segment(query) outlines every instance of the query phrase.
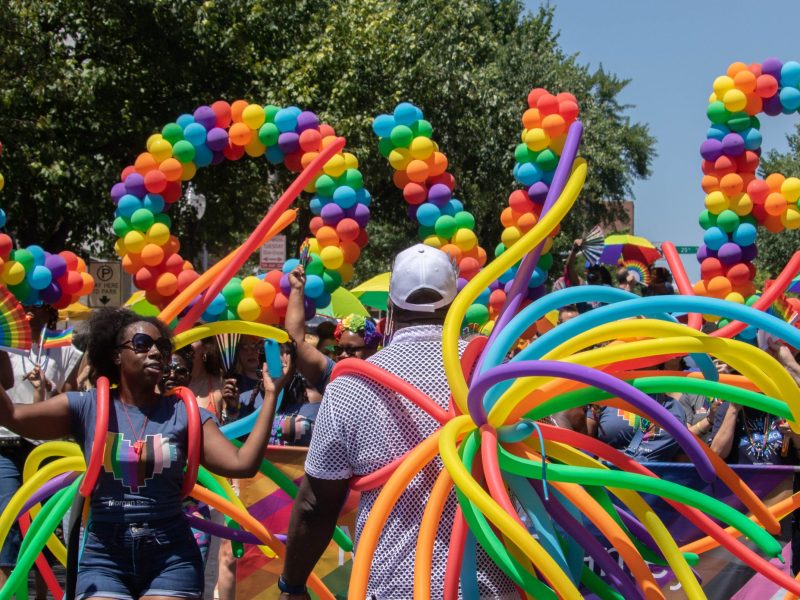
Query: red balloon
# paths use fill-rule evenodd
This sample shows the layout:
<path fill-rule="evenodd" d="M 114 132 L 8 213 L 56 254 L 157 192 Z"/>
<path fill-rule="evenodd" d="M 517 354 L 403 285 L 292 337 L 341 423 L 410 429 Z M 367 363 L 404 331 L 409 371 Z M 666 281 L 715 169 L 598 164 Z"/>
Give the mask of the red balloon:
<path fill-rule="evenodd" d="M 317 232 L 320 228 L 320 227 L 324 226 L 324 220 L 319 216 L 315 216 L 310 220 L 309 227 L 310 231 L 312 235 L 316 236 Z"/>
<path fill-rule="evenodd" d="M 178 291 L 181 292 L 184 290 L 200 276 L 197 272 L 191 269 L 185 269 L 180 272 L 177 277 L 178 279 Z"/>
<path fill-rule="evenodd" d="M 536 108 L 539 98 L 545 95 L 549 95 L 549 93 L 546 89 L 542 88 L 535 88 L 530 91 L 527 98 L 528 104 L 530 108 Z"/>
<path fill-rule="evenodd" d="M 4 233 L 0 233 L 0 256 L 4 259 L 8 258 L 13 247 L 13 243 L 11 237 Z"/>
<path fill-rule="evenodd" d="M 306 152 L 316 152 L 320 150 L 322 136 L 319 130 L 312 128 L 304 130 L 300 135 L 299 140 L 300 148 Z"/>
<path fill-rule="evenodd" d="M 276 290 L 280 290 L 280 281 L 283 275 L 280 270 L 273 270 L 268 272 L 264 278 L 264 281 L 271 284 Z"/>
<path fill-rule="evenodd" d="M 508 204 L 514 212 L 521 213 L 531 212 L 534 208 L 534 204 L 530 199 L 527 193 L 523 190 L 514 190 L 509 196 Z"/>
<path fill-rule="evenodd" d="M 216 117 L 216 126 L 225 129 L 227 129 L 231 123 L 231 107 L 229 103 L 223 100 L 218 100 L 212 104 L 210 108 L 212 109 Z"/>
<path fill-rule="evenodd" d="M 403 195 L 406 202 L 412 205 L 418 205 L 423 203 L 427 197 L 427 188 L 424 183 L 410 182 L 403 187 Z"/>
<path fill-rule="evenodd" d="M 158 275 L 153 267 L 141 267 L 134 276 L 134 282 L 137 287 L 143 290 L 149 290 L 153 289 L 156 283 Z"/>
<path fill-rule="evenodd" d="M 73 271 L 77 269 L 79 263 L 78 258 L 75 254 L 70 251 L 65 250 L 60 252 L 59 254 L 66 262 L 68 270 Z"/>
<path fill-rule="evenodd" d="M 164 191 L 168 182 L 164 173 L 156 168 L 147 172 L 144 176 L 144 184 L 148 192 L 155 194 L 159 194 Z"/>
<path fill-rule="evenodd" d="M 161 194 L 164 200 L 167 204 L 171 204 L 181 198 L 182 192 L 181 181 L 172 181 L 168 182 Z"/>
<path fill-rule="evenodd" d="M 243 146 L 237 146 L 232 144 L 229 140 L 227 145 L 223 149 L 223 153 L 226 158 L 233 161 L 238 160 L 244 155 L 245 151 Z"/>
<path fill-rule="evenodd" d="M 358 223 L 354 220 L 350 218 L 343 218 L 336 226 L 336 230 L 341 240 L 351 242 L 355 241 L 358 237 L 359 233 L 361 229 Z M 346 261 L 351 263 L 354 261 Z"/>

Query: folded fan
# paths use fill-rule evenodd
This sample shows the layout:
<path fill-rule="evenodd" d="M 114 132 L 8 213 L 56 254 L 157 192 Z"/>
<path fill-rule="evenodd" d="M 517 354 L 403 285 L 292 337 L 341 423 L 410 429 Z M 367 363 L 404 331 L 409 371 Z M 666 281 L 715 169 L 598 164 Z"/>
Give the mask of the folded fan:
<path fill-rule="evenodd" d="M 604 244 L 604 234 L 599 225 L 595 225 L 590 231 L 583 236 L 581 250 L 589 264 L 592 266 L 598 264 L 600 256 L 602 252 Z"/>
<path fill-rule="evenodd" d="M 230 376 L 234 371 L 234 364 L 236 353 L 236 349 L 241 335 L 236 333 L 224 333 L 215 335 L 217 344 L 219 348 L 225 370 L 226 376 Z"/>

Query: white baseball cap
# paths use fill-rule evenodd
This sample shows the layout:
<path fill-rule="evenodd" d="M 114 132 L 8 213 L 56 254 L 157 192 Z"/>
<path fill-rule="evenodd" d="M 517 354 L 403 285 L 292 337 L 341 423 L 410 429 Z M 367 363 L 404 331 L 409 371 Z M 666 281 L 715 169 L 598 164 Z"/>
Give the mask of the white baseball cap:
<path fill-rule="evenodd" d="M 395 258 L 390 278 L 389 296 L 395 307 L 418 312 L 432 312 L 451 303 L 457 294 L 457 274 L 454 266 L 449 257 L 445 252 L 424 244 L 418 244 L 401 252 Z M 408 302 L 408 297 L 420 289 L 431 289 L 441 294 L 441 299 L 433 303 L 419 304 Z"/>

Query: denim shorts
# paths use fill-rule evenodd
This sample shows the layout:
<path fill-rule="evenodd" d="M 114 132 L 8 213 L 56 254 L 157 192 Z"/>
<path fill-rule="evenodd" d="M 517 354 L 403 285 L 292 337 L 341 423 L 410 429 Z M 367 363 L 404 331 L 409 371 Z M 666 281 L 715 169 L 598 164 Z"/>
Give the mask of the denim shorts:
<path fill-rule="evenodd" d="M 76 600 L 82 600 L 94 596 L 124 600 L 133 600 L 142 596 L 167 596 L 187 598 L 203 598 L 204 572 L 200 552 L 187 522 L 180 517 L 142 523 L 91 523 L 86 533 L 79 563 L 76 587 Z"/>
<path fill-rule="evenodd" d="M 21 486 L 22 472 L 25 461 L 34 446 L 25 440 L 16 440 L 20 444 L 13 446 L 0 446 L 0 513 L 4 510 L 9 501 Z M 0 551 L 0 568 L 10 568 L 15 567 L 20 547 L 20 529 L 15 520 Z"/>

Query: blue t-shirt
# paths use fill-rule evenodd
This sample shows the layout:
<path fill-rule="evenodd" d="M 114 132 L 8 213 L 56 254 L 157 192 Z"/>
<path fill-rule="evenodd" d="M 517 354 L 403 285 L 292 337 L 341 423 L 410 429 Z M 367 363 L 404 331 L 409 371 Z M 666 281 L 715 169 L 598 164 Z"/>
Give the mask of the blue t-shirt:
<path fill-rule="evenodd" d="M 607 406 L 601 408 L 598 424 L 598 438 L 618 450 L 628 453 L 631 457 L 640 462 L 666 462 L 672 460 L 680 448 L 676 440 L 668 433 L 656 425 L 643 420 L 638 416 L 623 410 Z M 684 410 L 680 403 L 665 395 L 655 394 L 655 398 L 682 423 L 686 423 Z M 642 436 L 635 436 L 640 432 Z"/>
<path fill-rule="evenodd" d="M 269 445 L 294 446 L 309 446 L 317 416 L 321 403 L 304 402 L 291 404 L 281 408 L 274 417 L 271 435 Z"/>
<path fill-rule="evenodd" d="M 737 415 L 730 454 L 726 457 L 726 462 L 730 464 L 791 464 L 792 457 L 782 457 L 781 453 L 783 441 L 783 436 L 778 427 L 780 418 L 749 407 L 741 407 Z M 730 402 L 724 402 L 719 408 L 715 416 L 712 438 L 719 431 L 730 406 Z"/>
<path fill-rule="evenodd" d="M 140 522 L 175 517 L 182 513 L 182 500 L 180 492 L 187 460 L 188 426 L 187 413 L 182 401 L 175 397 L 161 397 L 158 403 L 145 412 L 132 405 L 122 406 L 116 389 L 111 391 L 113 410 L 110 411 L 103 465 L 91 498 L 92 519 L 98 522 Z M 71 392 L 67 393 L 72 430 L 88 462 L 94 440 L 97 399 L 95 389 L 84 392 Z M 214 417 L 207 410 L 200 408 L 201 424 Z M 143 441 L 140 453 L 136 452 L 135 443 L 138 439 Z"/>

